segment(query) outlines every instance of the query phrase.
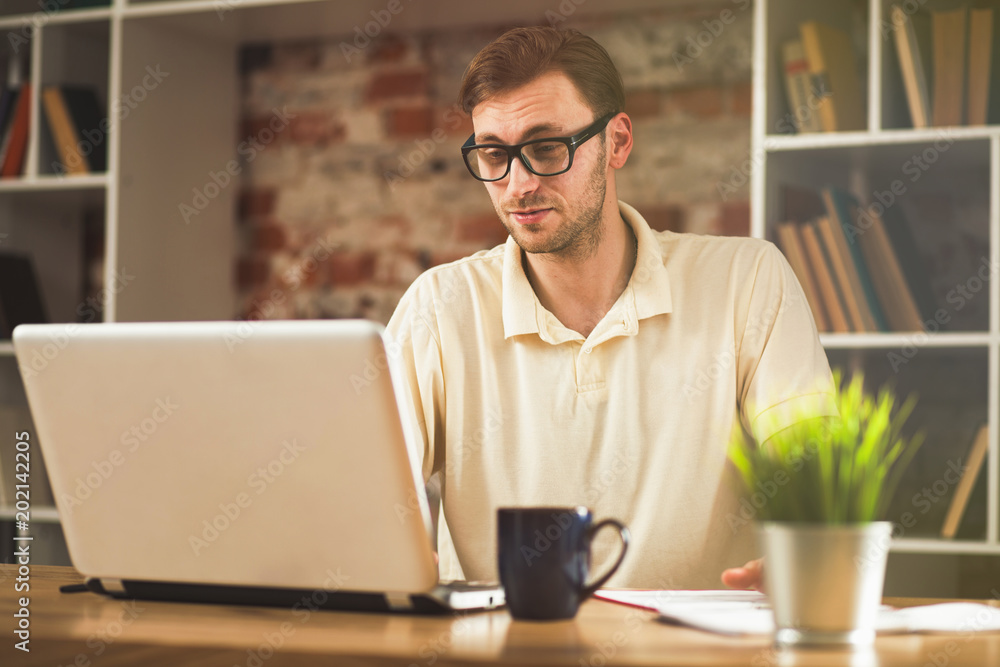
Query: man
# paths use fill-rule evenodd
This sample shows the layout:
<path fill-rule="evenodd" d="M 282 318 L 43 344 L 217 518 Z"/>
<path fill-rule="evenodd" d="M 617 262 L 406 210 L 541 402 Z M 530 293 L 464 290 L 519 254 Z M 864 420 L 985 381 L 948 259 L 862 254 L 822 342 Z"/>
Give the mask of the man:
<path fill-rule="evenodd" d="M 439 545 L 443 578 L 496 579 L 495 508 L 516 505 L 591 507 L 597 519 L 614 516 L 631 527 L 632 548 L 609 586 L 661 588 L 714 588 L 724 568 L 732 568 L 754 557 L 751 519 L 740 505 L 726 450 L 733 428 L 740 424 L 760 442 L 790 424 L 791 414 L 835 415 L 829 367 L 804 297 L 790 269 L 774 246 L 758 239 L 718 238 L 652 231 L 636 210 L 617 200 L 615 171 L 624 167 L 634 143 L 620 76 L 602 46 L 577 32 L 538 27 L 510 30 L 482 50 L 468 67 L 459 96 L 476 130 L 462 150 L 470 173 L 483 182 L 509 235 L 506 244 L 423 273 L 406 292 L 388 327 L 401 346 L 406 378 L 424 443 L 423 476 L 440 473 L 444 527 Z M 726 572 L 725 583 L 742 588 L 760 585 L 760 562 Z M 594 571 L 603 570 L 620 548 L 607 534 L 594 541 Z"/>

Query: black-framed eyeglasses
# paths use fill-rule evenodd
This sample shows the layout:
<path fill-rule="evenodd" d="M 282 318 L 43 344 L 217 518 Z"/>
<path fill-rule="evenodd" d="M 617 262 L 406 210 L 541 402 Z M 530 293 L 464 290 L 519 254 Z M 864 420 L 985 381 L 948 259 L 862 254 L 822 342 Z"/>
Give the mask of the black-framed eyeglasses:
<path fill-rule="evenodd" d="M 612 112 L 603 116 L 577 134 L 567 137 L 552 137 L 535 139 L 515 145 L 493 144 L 474 144 L 474 133 L 461 148 L 464 160 L 471 174 L 480 181 L 489 182 L 501 180 L 507 176 L 514 158 L 518 157 L 527 169 L 532 173 L 539 176 L 553 176 L 567 172 L 572 167 L 575 150 L 585 142 L 602 131 L 617 112 Z"/>

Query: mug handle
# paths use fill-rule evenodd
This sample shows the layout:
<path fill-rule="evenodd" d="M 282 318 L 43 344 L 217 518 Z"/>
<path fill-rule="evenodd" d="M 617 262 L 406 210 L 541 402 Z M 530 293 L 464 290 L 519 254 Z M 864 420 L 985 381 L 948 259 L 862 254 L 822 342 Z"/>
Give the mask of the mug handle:
<path fill-rule="evenodd" d="M 581 592 L 581 600 L 588 598 L 594 594 L 617 570 L 623 561 L 630 542 L 630 533 L 627 527 L 620 522 L 614 519 L 605 519 L 594 525 L 587 530 L 588 544 L 592 541 L 597 532 L 602 528 L 608 526 L 613 526 L 617 528 L 622 541 L 622 549 L 616 561 L 609 571 L 592 583 L 585 586 Z"/>

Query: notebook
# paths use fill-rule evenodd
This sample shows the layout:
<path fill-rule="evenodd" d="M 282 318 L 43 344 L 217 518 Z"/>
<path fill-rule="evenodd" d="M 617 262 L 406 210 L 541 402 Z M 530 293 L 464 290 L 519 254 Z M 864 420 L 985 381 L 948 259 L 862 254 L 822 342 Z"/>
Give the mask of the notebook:
<path fill-rule="evenodd" d="M 410 410 L 400 410 L 406 387 L 397 370 L 398 354 L 377 322 L 344 321 L 206 322 L 21 325 L 13 333 L 15 351 L 72 561 L 93 591 L 128 598 L 353 610 L 394 610 L 421 613 L 494 608 L 503 604 L 503 590 L 494 584 L 440 583 L 432 544 L 430 515 L 421 476 Z"/>

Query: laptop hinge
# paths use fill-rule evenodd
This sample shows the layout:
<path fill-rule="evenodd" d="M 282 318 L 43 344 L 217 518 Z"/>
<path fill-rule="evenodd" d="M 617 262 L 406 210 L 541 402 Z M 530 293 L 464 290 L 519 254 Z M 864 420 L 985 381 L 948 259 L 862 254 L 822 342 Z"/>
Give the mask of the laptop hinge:
<path fill-rule="evenodd" d="M 126 595 L 126 591 L 121 579 L 113 578 L 100 578 L 100 583 L 108 595 Z"/>
<path fill-rule="evenodd" d="M 384 596 L 390 609 L 393 610 L 407 610 L 412 609 L 412 604 L 409 593 L 401 593 L 387 592 Z"/>

